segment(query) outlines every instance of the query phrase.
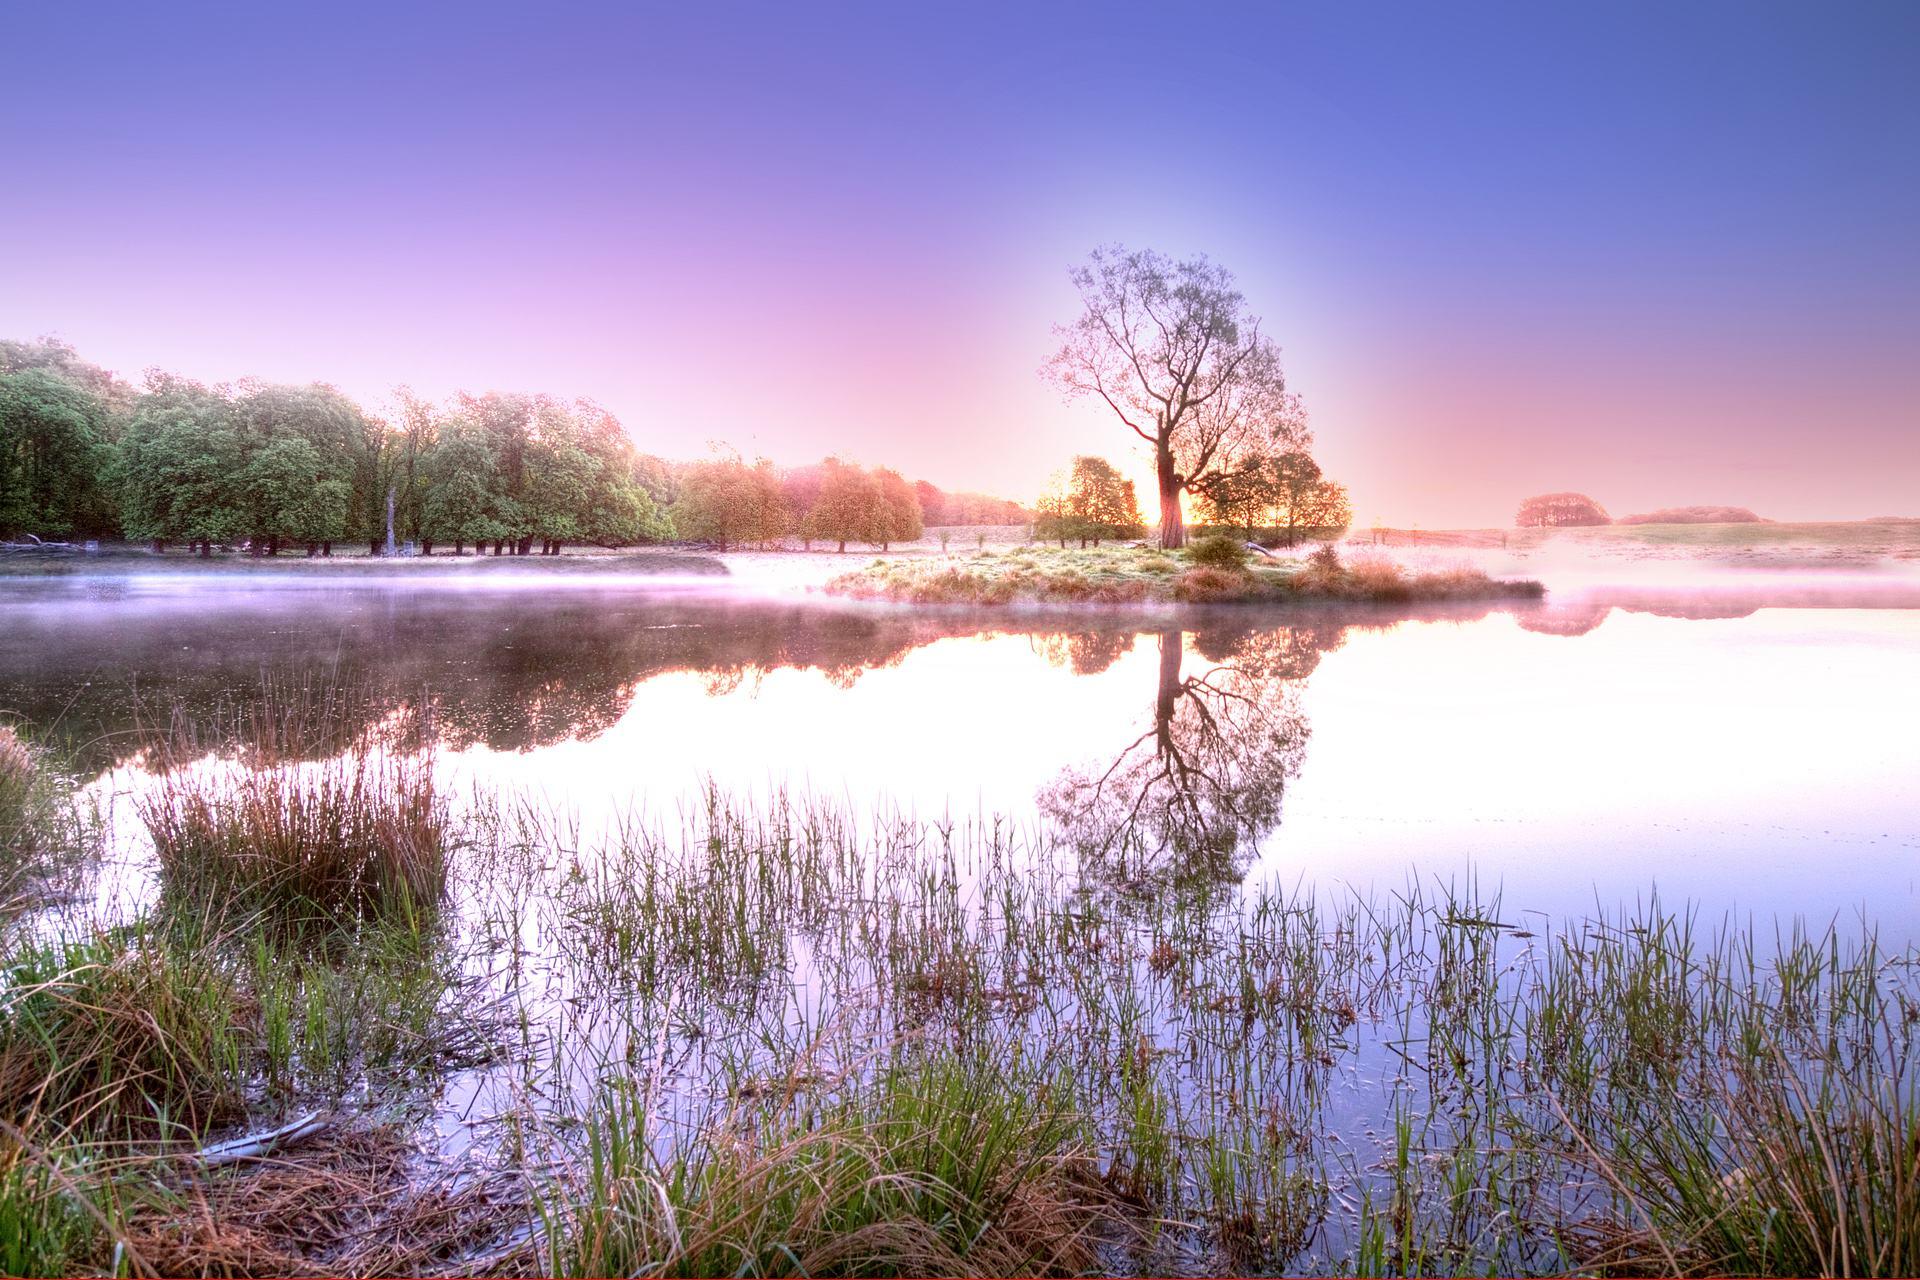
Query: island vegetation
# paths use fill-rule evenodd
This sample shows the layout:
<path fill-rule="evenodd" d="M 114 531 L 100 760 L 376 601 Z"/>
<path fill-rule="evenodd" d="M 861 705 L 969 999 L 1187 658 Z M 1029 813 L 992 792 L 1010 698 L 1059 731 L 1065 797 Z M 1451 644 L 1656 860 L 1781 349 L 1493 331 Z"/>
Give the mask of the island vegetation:
<path fill-rule="evenodd" d="M 880 559 L 828 582 L 827 592 L 851 598 L 914 604 L 1008 605 L 1018 603 L 1081 604 L 1236 604 L 1331 600 L 1385 603 L 1540 598 L 1545 587 L 1532 580 L 1497 579 L 1472 566 L 1410 571 L 1386 556 L 1364 552 L 1345 560 L 1332 544 L 1324 544 L 1304 560 L 1269 563 L 1233 535 L 1213 533 L 1192 542 L 1183 552 L 1169 553 L 1144 545 L 1064 549 L 1042 545 L 1005 551 L 983 549 L 957 556 Z"/>

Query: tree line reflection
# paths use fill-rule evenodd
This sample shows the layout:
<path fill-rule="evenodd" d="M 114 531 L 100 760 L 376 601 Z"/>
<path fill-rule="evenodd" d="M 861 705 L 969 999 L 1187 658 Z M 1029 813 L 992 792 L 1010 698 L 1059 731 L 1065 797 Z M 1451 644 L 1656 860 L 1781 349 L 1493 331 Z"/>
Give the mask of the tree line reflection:
<path fill-rule="evenodd" d="M 813 670 L 840 688 L 947 637 L 1020 634 L 1049 662 L 1079 675 L 1099 674 L 1133 654 L 1151 675 L 1133 729 L 1104 749 L 1067 765 L 1038 791 L 1037 806 L 1099 872 L 1127 891 L 1149 892 L 1170 881 L 1238 879 L 1261 838 L 1279 825 L 1284 792 L 1301 767 L 1311 734 L 1300 693 L 1322 658 L 1355 630 L 1406 622 L 1408 613 L 1309 611 L 1277 617 L 1229 610 L 1126 619 L 1110 614 L 935 613 L 587 592 L 529 599 L 502 595 L 362 590 L 324 593 L 228 593 L 222 598 L 40 599 L 11 619 L 0 661 L 0 713 L 23 721 L 88 775 L 144 755 L 150 766 L 182 724 L 230 727 L 255 750 L 298 759 L 329 754 L 358 734 L 513 752 L 601 736 L 627 713 L 641 684 L 671 672 L 697 673 L 713 696 L 730 695 L 771 670 Z M 1411 616 L 1478 619 L 1486 607 Z M 984 688 L 981 715 L 1010 715 Z"/>

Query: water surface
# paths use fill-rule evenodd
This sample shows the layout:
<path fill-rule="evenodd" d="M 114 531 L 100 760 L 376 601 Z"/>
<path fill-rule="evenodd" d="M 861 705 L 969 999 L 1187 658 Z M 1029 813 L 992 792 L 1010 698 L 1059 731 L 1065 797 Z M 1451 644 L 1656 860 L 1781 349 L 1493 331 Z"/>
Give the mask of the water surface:
<path fill-rule="evenodd" d="M 432 728 L 451 775 L 537 798 L 590 824 L 632 810 L 671 815 L 714 785 L 731 794 L 805 793 L 917 815 L 1053 824 L 1091 847 L 1127 836 L 1164 848 L 1165 874 L 1380 889 L 1416 878 L 1497 888 L 1514 908 L 1567 915 L 1659 894 L 1715 914 L 1866 916 L 1898 939 L 1919 933 L 1920 610 L 1849 606 L 1844 595 L 1690 594 L 1589 593 L 1544 604 L 1426 611 L 952 612 L 744 598 L 696 589 L 456 589 L 383 584 L 277 590 L 254 581 L 45 581 L 0 584 L 0 710 L 62 746 L 103 800 L 139 786 L 148 749 L 178 716 L 207 717 L 294 687 L 343 689 L 366 724 L 404 720 Z"/>

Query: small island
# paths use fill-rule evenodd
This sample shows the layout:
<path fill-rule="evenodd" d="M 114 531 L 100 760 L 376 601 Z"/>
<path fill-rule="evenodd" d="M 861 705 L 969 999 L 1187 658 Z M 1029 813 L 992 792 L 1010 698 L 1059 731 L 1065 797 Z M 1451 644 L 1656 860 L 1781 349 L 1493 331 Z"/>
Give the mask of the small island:
<path fill-rule="evenodd" d="M 1385 556 L 1363 553 L 1344 561 L 1332 544 L 1323 545 L 1303 560 L 1268 560 L 1227 535 L 1211 535 L 1176 553 L 1141 544 L 1065 549 L 1035 545 L 1001 550 L 980 549 L 957 557 L 882 558 L 830 580 L 824 590 L 838 596 L 918 605 L 947 604 L 1000 606 L 1018 603 L 1122 605 L 1147 603 L 1244 604 L 1315 600 L 1390 603 L 1539 599 L 1546 591 L 1540 581 L 1497 579 L 1471 566 L 1412 572 Z"/>

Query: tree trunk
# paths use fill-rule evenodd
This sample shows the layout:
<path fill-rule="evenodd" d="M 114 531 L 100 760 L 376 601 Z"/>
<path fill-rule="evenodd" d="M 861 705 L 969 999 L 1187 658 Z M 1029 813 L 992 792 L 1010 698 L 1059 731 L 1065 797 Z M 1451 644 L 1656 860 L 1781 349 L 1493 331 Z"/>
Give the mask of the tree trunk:
<path fill-rule="evenodd" d="M 1159 538 L 1162 549 L 1178 549 L 1186 544 L 1186 531 L 1181 509 L 1181 494 L 1185 479 L 1176 470 L 1174 457 L 1169 444 L 1163 442 L 1156 448 L 1156 468 L 1161 507 Z"/>
<path fill-rule="evenodd" d="M 376 538 L 369 541 L 369 556 L 378 556 L 381 552 L 381 541 Z"/>
<path fill-rule="evenodd" d="M 202 540 L 199 545 L 198 555 L 202 558 L 210 558 L 211 550 L 211 540 Z"/>
<path fill-rule="evenodd" d="M 322 548 L 321 555 L 324 557 L 331 557 L 332 551 L 332 542 L 328 540 L 322 542 Z"/>
<path fill-rule="evenodd" d="M 846 542 L 843 540 L 839 540 L 838 543 L 837 554 L 844 554 L 845 552 Z"/>
<path fill-rule="evenodd" d="M 457 557 L 464 555 L 464 539 L 456 539 L 454 555 Z"/>
<path fill-rule="evenodd" d="M 306 550 L 306 558 L 317 558 L 319 549 L 317 542 L 308 542 Z"/>
<path fill-rule="evenodd" d="M 151 547 L 154 554 L 164 554 L 165 544 L 163 539 L 156 538 L 152 540 Z"/>
<path fill-rule="evenodd" d="M 421 550 L 420 554 L 423 556 L 432 556 L 433 543 L 432 539 L 423 539 L 421 543 Z"/>

